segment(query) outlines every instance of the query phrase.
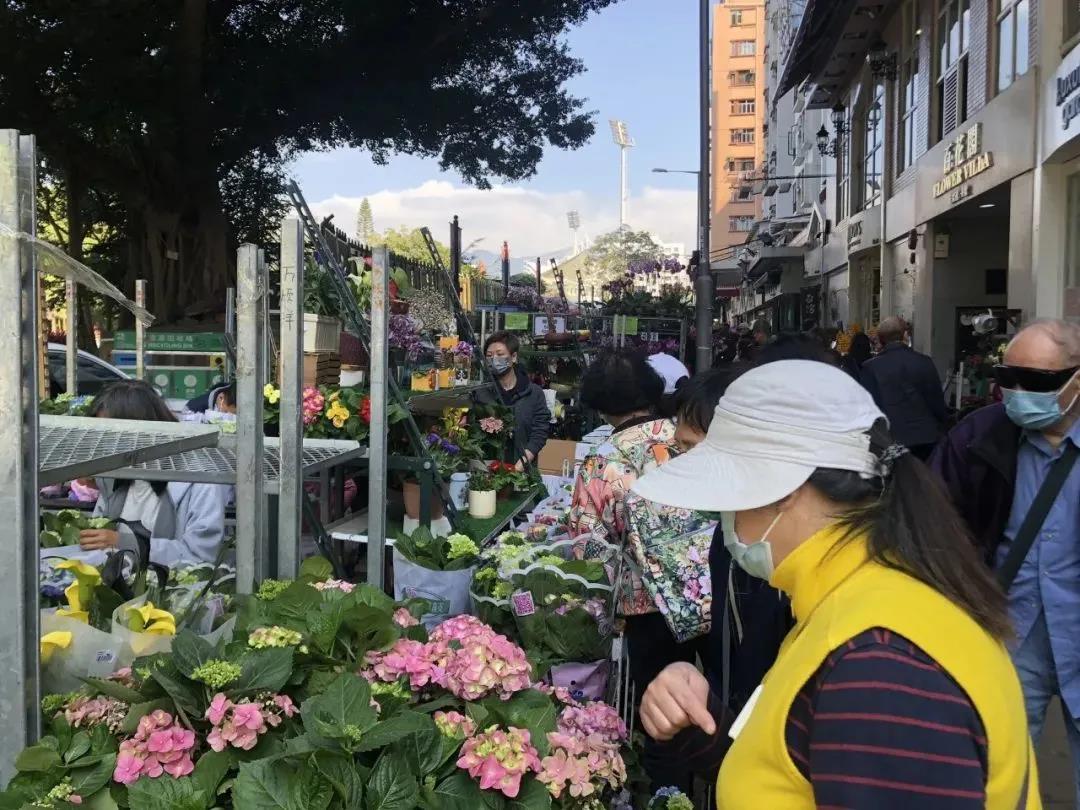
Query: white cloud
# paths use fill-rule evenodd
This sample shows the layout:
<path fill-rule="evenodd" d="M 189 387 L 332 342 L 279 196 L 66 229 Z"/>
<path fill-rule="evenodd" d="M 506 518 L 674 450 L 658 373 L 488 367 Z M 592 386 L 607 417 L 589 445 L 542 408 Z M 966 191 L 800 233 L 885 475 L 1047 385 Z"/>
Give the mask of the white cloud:
<path fill-rule="evenodd" d="M 487 191 L 456 185 L 446 181 L 428 181 L 416 187 L 399 190 L 384 190 L 367 195 L 373 211 L 376 228 L 428 226 L 436 238 L 445 243 L 448 239 L 450 221 L 456 213 L 459 217 L 465 246 L 482 237 L 478 249 L 497 252 L 503 240 L 509 241 L 512 255 L 520 257 L 543 255 L 562 249 L 572 243 L 565 213 L 572 210 L 580 211 L 583 230 L 592 238 L 615 228 L 618 222 L 617 199 L 600 199 L 583 191 L 541 192 L 509 186 L 499 186 Z M 696 216 L 696 193 L 691 190 L 647 188 L 629 200 L 629 223 L 633 228 L 647 230 L 664 242 L 682 242 L 690 249 L 695 242 Z M 362 198 L 335 195 L 310 206 L 317 217 L 335 214 L 335 225 L 350 233 L 354 231 L 357 211 Z"/>

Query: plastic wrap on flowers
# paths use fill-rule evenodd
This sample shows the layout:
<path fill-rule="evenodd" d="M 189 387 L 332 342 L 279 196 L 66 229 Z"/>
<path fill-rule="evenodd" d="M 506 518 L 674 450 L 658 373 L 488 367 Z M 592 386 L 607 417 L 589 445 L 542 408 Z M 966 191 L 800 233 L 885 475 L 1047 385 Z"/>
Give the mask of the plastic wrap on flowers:
<path fill-rule="evenodd" d="M 55 633 L 65 635 L 67 643 L 61 647 L 42 656 L 42 693 L 65 693 L 80 688 L 87 677 L 104 677 L 123 667 L 130 665 L 134 658 L 131 649 L 109 632 L 98 629 L 79 619 L 61 616 L 53 609 L 46 609 L 40 613 L 40 627 L 43 638 Z"/>
<path fill-rule="evenodd" d="M 410 561 L 395 549 L 393 556 L 394 566 L 394 593 L 396 600 L 421 599 L 426 600 L 430 606 L 429 612 L 424 615 L 421 621 L 429 631 L 450 618 L 468 613 L 470 605 L 469 588 L 474 572 L 473 568 L 449 571 L 435 571 Z"/>

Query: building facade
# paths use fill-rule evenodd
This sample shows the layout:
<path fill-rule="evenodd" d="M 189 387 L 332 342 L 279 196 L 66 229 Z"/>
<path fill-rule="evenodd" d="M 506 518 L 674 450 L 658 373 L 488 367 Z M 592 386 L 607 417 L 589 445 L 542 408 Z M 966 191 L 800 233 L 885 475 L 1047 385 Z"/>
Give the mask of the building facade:
<path fill-rule="evenodd" d="M 799 109 L 819 115 L 823 125 L 809 138 L 806 120 L 792 141 L 804 166 L 815 160 L 822 181 L 805 181 L 792 196 L 792 211 L 767 181 L 762 191 L 763 209 L 758 228 L 810 203 L 810 217 L 805 229 L 784 240 L 785 254 L 802 253 L 798 287 L 803 304 L 799 324 L 871 328 L 885 316 L 898 314 L 912 322 L 915 346 L 933 356 L 943 374 L 968 363 L 987 347 L 972 328 L 972 316 L 990 310 L 998 317 L 1002 337 L 1033 317 L 1080 316 L 1080 53 L 1080 13 L 1074 5 L 1043 0 L 858 0 L 846 3 L 806 0 L 795 32 L 778 61 L 776 76 L 768 74 L 771 116 L 783 117 L 789 96 L 798 126 Z M 790 0 L 770 0 L 766 15 L 795 6 Z M 780 248 L 763 246 L 762 253 L 779 258 Z M 770 122 L 767 149 L 779 138 Z M 780 294 L 791 294 L 796 284 L 792 277 Z"/>
<path fill-rule="evenodd" d="M 760 199 L 746 182 L 754 176 L 760 166 L 764 136 L 765 106 L 762 95 L 766 29 L 765 0 L 738 0 L 729 3 L 722 0 L 713 10 L 712 54 L 711 61 L 712 78 L 711 221 L 710 251 L 713 256 L 721 254 L 732 245 L 744 242 L 760 215 Z"/>

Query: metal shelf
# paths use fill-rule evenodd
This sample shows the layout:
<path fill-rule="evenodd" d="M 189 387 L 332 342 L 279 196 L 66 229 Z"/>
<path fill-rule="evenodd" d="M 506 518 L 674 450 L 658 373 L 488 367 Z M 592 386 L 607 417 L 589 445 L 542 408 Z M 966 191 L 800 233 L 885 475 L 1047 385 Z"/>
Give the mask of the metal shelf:
<path fill-rule="evenodd" d="M 236 456 L 236 436 L 222 436 L 219 447 L 196 449 L 109 471 L 110 478 L 174 481 L 231 485 L 237 483 Z M 367 447 L 354 441 L 305 439 L 303 449 L 303 477 L 310 477 L 326 469 L 366 456 Z M 267 437 L 264 441 L 263 470 L 267 493 L 277 494 L 280 477 L 279 439 Z"/>
<path fill-rule="evenodd" d="M 484 387 L 490 383 L 477 383 L 468 385 L 451 387 L 434 391 L 404 392 L 407 404 L 410 410 L 422 410 L 426 412 L 440 411 L 445 408 L 460 404 L 467 404 L 472 393 Z"/>
<path fill-rule="evenodd" d="M 148 422 L 80 417 L 42 415 L 39 419 L 39 487 L 105 473 L 121 467 L 133 467 L 163 457 L 185 452 L 198 452 L 217 445 L 220 435 L 216 426 L 187 423 Z"/>

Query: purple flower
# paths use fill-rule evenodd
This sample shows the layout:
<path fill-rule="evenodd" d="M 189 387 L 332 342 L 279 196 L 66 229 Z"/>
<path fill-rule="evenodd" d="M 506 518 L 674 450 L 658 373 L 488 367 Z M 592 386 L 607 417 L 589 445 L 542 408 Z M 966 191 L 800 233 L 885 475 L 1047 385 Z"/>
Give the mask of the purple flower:
<path fill-rule="evenodd" d="M 456 445 L 448 441 L 444 440 L 441 444 L 442 449 L 449 455 L 453 456 L 459 454 L 460 448 Z"/>
<path fill-rule="evenodd" d="M 428 434 L 427 439 L 428 444 L 432 446 L 438 445 L 441 440 L 437 433 L 432 432 Z"/>

